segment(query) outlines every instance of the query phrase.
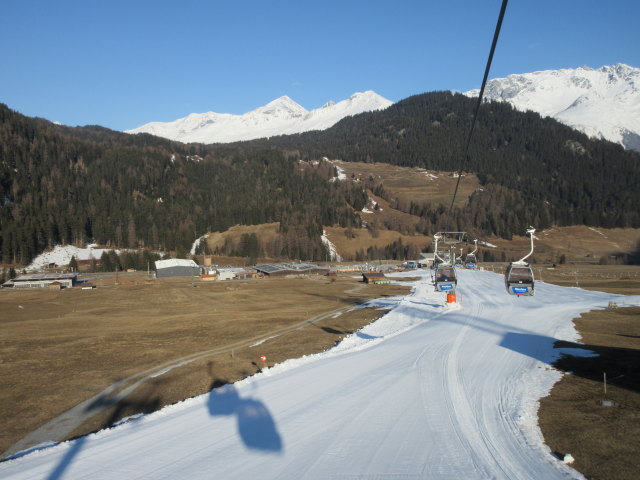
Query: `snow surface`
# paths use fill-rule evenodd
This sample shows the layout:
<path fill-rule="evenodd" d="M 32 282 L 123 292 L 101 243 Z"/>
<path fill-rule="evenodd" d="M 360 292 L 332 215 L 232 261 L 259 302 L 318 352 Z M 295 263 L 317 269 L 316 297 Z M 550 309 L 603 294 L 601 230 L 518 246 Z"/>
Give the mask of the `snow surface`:
<path fill-rule="evenodd" d="M 193 242 L 191 247 L 190 252 L 191 255 L 195 255 L 197 249 L 202 241 L 203 240 L 209 237 L 209 233 L 204 235 L 198 238 Z"/>
<path fill-rule="evenodd" d="M 119 255 L 120 251 L 116 249 L 106 249 L 94 248 L 92 244 L 84 248 L 81 248 L 70 245 L 57 245 L 52 250 L 46 251 L 37 256 L 26 269 L 28 271 L 38 271 L 53 263 L 59 266 L 63 266 L 68 265 L 72 257 L 75 256 L 76 260 L 89 260 L 93 259 L 100 260 L 103 253 L 113 250 Z"/>
<path fill-rule="evenodd" d="M 326 234 L 326 230 L 323 231 L 321 238 L 322 243 L 326 246 L 329 251 L 331 261 L 342 262 L 342 257 L 339 255 L 335 246 L 329 239 Z"/>
<path fill-rule="evenodd" d="M 263 106 L 242 115 L 224 114 L 212 112 L 191 114 L 186 117 L 170 122 L 152 122 L 124 132 L 134 134 L 143 132 L 186 143 L 195 142 L 208 144 L 213 143 L 225 143 L 269 137 L 279 135 L 299 133 L 314 130 L 323 130 L 329 128 L 345 117 L 386 108 L 393 103 L 372 91 L 354 93 L 350 98 L 337 103 L 329 102 L 317 109 L 308 111 L 287 96 L 281 97 Z"/>
<path fill-rule="evenodd" d="M 640 69 L 623 64 L 618 64 L 597 69 L 586 67 L 579 68 L 541 71 L 530 73 L 511 75 L 504 78 L 493 79 L 488 82 L 485 91 L 485 99 L 510 102 L 516 109 L 523 111 L 531 110 L 543 116 L 551 117 L 592 137 L 601 138 L 621 144 L 627 148 L 640 150 Z M 475 97 L 479 96 L 479 90 L 472 90 L 464 93 L 468 96 Z"/>
<path fill-rule="evenodd" d="M 560 355 L 553 347 L 556 340 L 578 340 L 570 319 L 592 308 L 605 308 L 610 300 L 639 305 L 640 296 L 627 297 L 538 283 L 535 297 L 520 298 L 506 295 L 501 275 L 480 271 L 459 271 L 458 304 L 443 304 L 443 295 L 434 291 L 427 271 L 408 272 L 404 277 L 422 276 L 409 296 L 392 299 L 380 299 L 380 306 L 394 307 L 384 317 L 352 335 L 328 352 L 286 361 L 249 378 L 102 431 L 64 443 L 33 450 L 0 464 L 0 477 L 5 480 L 48 479 L 235 479 L 420 478 L 439 479 L 484 478 L 507 479 L 553 479 L 584 478 L 549 452 L 537 424 L 538 401 L 562 375 L 549 364 Z M 267 341 L 256 354 L 269 354 Z"/>

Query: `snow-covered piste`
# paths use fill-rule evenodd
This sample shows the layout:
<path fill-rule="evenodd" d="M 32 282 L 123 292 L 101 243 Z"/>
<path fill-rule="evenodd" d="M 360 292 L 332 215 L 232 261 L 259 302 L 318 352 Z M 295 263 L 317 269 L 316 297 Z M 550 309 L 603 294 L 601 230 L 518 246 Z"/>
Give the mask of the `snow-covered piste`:
<path fill-rule="evenodd" d="M 389 313 L 325 353 L 287 361 L 252 377 L 99 432 L 79 439 L 22 453 L 19 457 L 0 463 L 0 479 L 260 479 L 394 478 L 447 479 L 562 479 L 583 477 L 561 462 L 546 447 L 537 424 L 538 401 L 562 375 L 549 365 L 561 353 L 554 349 L 554 341 L 579 339 L 570 319 L 585 311 L 606 307 L 611 299 L 622 305 L 640 304 L 640 296 L 626 297 L 537 283 L 535 296 L 522 298 L 507 295 L 501 275 L 480 271 L 459 271 L 458 304 L 445 306 L 443 294 L 434 292 L 429 271 L 407 271 L 407 276 L 423 275 L 411 294 L 400 299 Z M 267 341 L 259 353 L 269 354 Z"/>

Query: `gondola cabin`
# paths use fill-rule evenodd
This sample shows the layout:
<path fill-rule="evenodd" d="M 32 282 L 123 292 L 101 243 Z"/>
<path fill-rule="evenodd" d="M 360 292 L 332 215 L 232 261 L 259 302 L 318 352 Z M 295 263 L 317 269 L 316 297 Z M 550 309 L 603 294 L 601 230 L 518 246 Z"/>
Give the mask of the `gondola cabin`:
<path fill-rule="evenodd" d="M 475 255 L 473 254 L 467 254 L 465 258 L 465 263 L 464 261 L 465 268 L 469 269 L 473 269 L 477 268 L 477 260 Z"/>
<path fill-rule="evenodd" d="M 534 279 L 533 272 L 530 266 L 525 263 L 521 264 L 515 263 L 511 263 L 507 269 L 505 276 L 505 285 L 508 293 L 514 295 L 523 295 L 530 296 L 534 294 Z"/>
<path fill-rule="evenodd" d="M 454 266 L 448 265 L 439 265 L 436 271 L 435 278 L 435 286 L 437 291 L 442 292 L 454 292 L 456 288 L 457 284 L 457 278 Z"/>

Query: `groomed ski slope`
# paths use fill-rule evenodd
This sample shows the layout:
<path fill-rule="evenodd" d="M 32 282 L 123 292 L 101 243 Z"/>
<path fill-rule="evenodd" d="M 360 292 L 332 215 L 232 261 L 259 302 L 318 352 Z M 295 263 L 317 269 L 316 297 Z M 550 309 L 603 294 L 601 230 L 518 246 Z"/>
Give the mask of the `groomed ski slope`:
<path fill-rule="evenodd" d="M 354 478 L 363 479 L 553 479 L 584 478 L 555 458 L 544 444 L 537 422 L 538 401 L 561 376 L 548 365 L 560 353 L 552 348 L 555 340 L 578 340 L 570 320 L 582 312 L 607 306 L 609 300 L 638 305 L 640 297 L 626 297 L 622 302 L 620 296 L 537 283 L 535 297 L 517 298 L 505 294 L 502 276 L 490 272 L 461 271 L 457 305 L 444 306 L 444 295 L 433 291 L 428 271 L 415 271 L 407 276 L 424 275 L 411 294 L 396 300 L 396 307 L 381 319 L 348 338 L 337 347 L 325 353 L 286 362 L 253 377 L 103 431 L 70 442 L 39 449 L 0 464 L 0 478 L 9 479 L 304 479 Z M 268 355 L 268 341 L 261 352 Z"/>

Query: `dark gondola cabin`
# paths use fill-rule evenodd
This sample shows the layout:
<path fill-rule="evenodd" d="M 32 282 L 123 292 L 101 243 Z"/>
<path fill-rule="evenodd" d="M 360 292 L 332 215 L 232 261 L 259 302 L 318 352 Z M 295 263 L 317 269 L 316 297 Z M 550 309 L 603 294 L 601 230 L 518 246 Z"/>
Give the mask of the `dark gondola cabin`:
<path fill-rule="evenodd" d="M 464 263 L 466 269 L 475 269 L 477 266 L 477 260 L 475 255 L 470 253 L 466 255 Z"/>
<path fill-rule="evenodd" d="M 523 264 L 511 263 L 507 269 L 505 276 L 505 285 L 509 294 L 516 295 L 526 295 L 530 296 L 534 294 L 534 278 L 532 268 L 527 264 Z"/>
<path fill-rule="evenodd" d="M 444 292 L 451 292 L 455 291 L 457 284 L 457 279 L 455 269 L 450 265 L 439 265 L 436 271 L 435 280 L 435 286 L 437 291 Z"/>

